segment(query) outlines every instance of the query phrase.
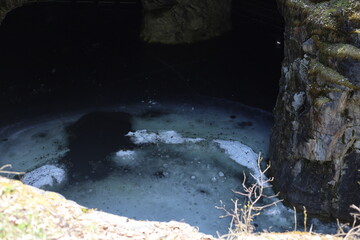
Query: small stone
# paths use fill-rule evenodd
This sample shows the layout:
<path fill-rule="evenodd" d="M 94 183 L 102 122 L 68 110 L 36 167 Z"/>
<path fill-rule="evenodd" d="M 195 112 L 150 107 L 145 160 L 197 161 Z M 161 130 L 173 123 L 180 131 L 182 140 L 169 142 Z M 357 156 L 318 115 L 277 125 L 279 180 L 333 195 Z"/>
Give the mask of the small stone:
<path fill-rule="evenodd" d="M 224 177 L 225 176 L 223 172 L 221 171 L 218 173 L 219 177 Z"/>
<path fill-rule="evenodd" d="M 302 48 L 304 52 L 309 54 L 311 55 L 315 55 L 316 53 L 316 49 L 314 41 L 311 37 L 310 39 L 309 39 L 305 42 L 302 44 Z"/>
<path fill-rule="evenodd" d="M 192 175 L 191 178 L 192 180 L 196 179 L 196 176 Z"/>
<path fill-rule="evenodd" d="M 216 177 L 212 177 L 211 180 L 212 182 L 216 182 L 217 180 L 217 178 Z"/>

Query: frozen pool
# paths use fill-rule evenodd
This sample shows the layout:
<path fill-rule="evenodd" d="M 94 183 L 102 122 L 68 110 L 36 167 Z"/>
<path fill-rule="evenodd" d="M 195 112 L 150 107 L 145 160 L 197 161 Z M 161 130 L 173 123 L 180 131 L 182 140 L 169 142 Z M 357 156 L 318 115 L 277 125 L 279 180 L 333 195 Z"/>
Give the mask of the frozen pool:
<path fill-rule="evenodd" d="M 269 134 L 272 123 L 271 114 L 236 103 L 224 100 L 205 98 L 189 101 L 142 100 L 101 109 L 89 109 L 77 112 L 47 117 L 43 119 L 20 122 L 0 129 L 0 166 L 11 162 L 14 170 L 29 172 L 22 180 L 28 184 L 38 187 L 57 191 L 66 197 L 82 205 L 135 219 L 163 221 L 175 220 L 182 221 L 198 227 L 202 232 L 215 235 L 227 233 L 231 218 L 219 218 L 225 213 L 217 208 L 222 200 L 229 210 L 232 206 L 231 199 L 240 198 L 231 190 L 240 190 L 244 172 L 249 176 L 258 174 L 256 160 L 260 152 L 266 157 L 268 150 Z M 69 137 L 66 128 L 88 113 L 100 110 L 110 112 L 124 112 L 131 115 L 131 130 L 125 135 L 133 144 L 132 148 L 119 146 L 117 150 L 108 153 L 101 162 L 90 169 L 102 168 L 105 173 L 99 178 L 93 178 L 91 172 L 80 175 L 69 170 L 69 166 L 62 160 L 69 155 Z M 256 230 L 285 231 L 293 229 L 293 211 L 280 204 L 268 209 L 255 220 Z M 83 156 L 89 157 L 85 151 L 91 152 L 94 146 L 85 146 Z M 333 226 L 317 224 L 322 226 L 322 230 Z M 81 158 L 82 155 L 72 155 L 72 158 Z M 75 161 L 87 161 L 87 159 L 71 159 Z M 89 132 L 95 131 L 89 127 Z"/>

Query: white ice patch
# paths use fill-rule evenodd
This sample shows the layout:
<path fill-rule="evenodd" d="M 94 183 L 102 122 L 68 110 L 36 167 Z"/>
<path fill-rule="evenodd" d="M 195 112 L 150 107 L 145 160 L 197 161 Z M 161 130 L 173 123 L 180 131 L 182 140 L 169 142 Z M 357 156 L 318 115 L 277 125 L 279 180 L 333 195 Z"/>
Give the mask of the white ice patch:
<path fill-rule="evenodd" d="M 134 132 L 130 132 L 125 136 L 130 136 L 132 141 L 136 144 L 154 143 L 161 142 L 169 144 L 180 144 L 189 142 L 194 143 L 204 140 L 203 138 L 185 138 L 180 134 L 175 131 L 171 130 L 166 131 L 162 130 L 157 133 L 148 133 L 147 130 L 138 130 Z"/>
<path fill-rule="evenodd" d="M 253 172 L 254 177 L 258 179 L 260 177 L 260 173 L 257 162 L 258 156 L 251 148 L 237 141 L 225 140 L 213 140 L 213 142 L 217 143 L 221 149 L 224 149 L 226 154 L 235 161 L 239 164 L 248 168 Z M 200 138 L 185 138 L 180 134 L 175 131 L 171 130 L 166 131 L 162 130 L 157 133 L 149 132 L 146 130 L 139 130 L 134 132 L 130 132 L 125 136 L 130 136 L 132 141 L 136 144 L 155 143 L 162 142 L 168 144 L 197 143 L 206 139 Z M 125 151 L 120 151 L 115 155 L 120 156 L 118 155 L 124 156 L 130 154 Z"/>
<path fill-rule="evenodd" d="M 148 133 L 147 130 L 139 130 L 134 132 L 130 132 L 125 136 L 129 136 L 133 142 L 133 143 L 137 144 L 154 143 L 158 142 L 158 135 L 154 133 Z"/>
<path fill-rule="evenodd" d="M 116 155 L 117 157 L 128 158 L 134 158 L 136 153 L 134 152 L 136 151 L 129 150 L 123 151 L 125 150 L 121 150 L 117 152 L 116 151 Z"/>
<path fill-rule="evenodd" d="M 64 169 L 54 165 L 45 165 L 25 174 L 22 180 L 23 183 L 29 185 L 42 189 L 48 187 L 54 187 L 55 185 L 59 185 L 63 183 L 65 181 L 66 177 L 66 173 Z"/>
<path fill-rule="evenodd" d="M 170 130 L 171 131 L 160 131 L 158 135 L 159 135 L 159 140 L 162 142 L 170 144 L 180 144 L 185 142 L 186 140 L 181 135 L 174 131 Z"/>
<path fill-rule="evenodd" d="M 160 131 L 159 134 L 159 140 L 162 142 L 170 144 L 180 144 L 188 142 L 195 143 L 204 140 L 203 138 L 184 138 L 178 133 L 172 130 L 168 131 Z"/>
<path fill-rule="evenodd" d="M 257 165 L 258 155 L 251 148 L 237 141 L 225 140 L 213 140 L 213 142 L 217 143 L 221 149 L 225 150 L 225 152 L 228 156 L 239 164 L 246 167 L 251 170 L 252 170 L 253 176 L 258 180 L 260 176 L 260 169 L 258 169 L 258 163 Z"/>
<path fill-rule="evenodd" d="M 121 150 L 117 152 L 116 151 L 115 157 L 111 159 L 115 162 L 115 163 L 121 166 L 134 166 L 134 167 L 139 165 L 139 158 L 137 152 L 136 152 L 132 150 Z"/>

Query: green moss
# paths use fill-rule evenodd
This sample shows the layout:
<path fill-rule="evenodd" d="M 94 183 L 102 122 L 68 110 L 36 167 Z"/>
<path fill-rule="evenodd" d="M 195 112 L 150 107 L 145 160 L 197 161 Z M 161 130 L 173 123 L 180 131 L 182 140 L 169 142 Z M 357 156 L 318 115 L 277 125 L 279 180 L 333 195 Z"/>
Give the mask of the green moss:
<path fill-rule="evenodd" d="M 0 188 L 0 196 L 4 194 L 10 194 L 14 192 L 15 191 L 15 187 L 11 184 L 7 183 L 1 183 Z"/>
<path fill-rule="evenodd" d="M 2 21 L 5 18 L 7 13 L 16 8 L 21 6 L 29 0 L 0 0 L 0 25 Z"/>
<path fill-rule="evenodd" d="M 313 39 L 316 46 L 322 56 L 319 57 L 332 58 L 334 58 L 340 60 L 347 59 L 351 59 L 356 61 L 360 61 L 360 49 L 352 45 L 348 44 L 339 43 L 335 44 L 331 44 L 325 43 L 320 41 L 318 36 L 313 36 L 312 39 Z"/>
<path fill-rule="evenodd" d="M 89 208 L 91 209 L 87 208 L 81 208 L 81 211 L 84 213 L 89 213 L 95 210 L 96 209 Z"/>
<path fill-rule="evenodd" d="M 349 58 L 360 61 L 360 49 L 352 45 L 346 44 L 333 44 L 331 45 L 327 45 L 324 50 L 324 52 L 325 52 L 330 56 L 336 57 L 342 59 Z"/>
<path fill-rule="evenodd" d="M 311 84 L 309 89 L 309 93 L 314 102 L 314 104 L 318 107 L 320 107 L 330 101 L 330 100 L 327 96 L 332 92 L 341 92 L 342 90 L 338 88 L 331 88 L 327 86 L 320 86 L 320 85 L 316 83 L 312 83 L 314 84 Z"/>
<path fill-rule="evenodd" d="M 348 39 L 347 31 L 349 30 L 347 27 L 349 22 L 355 22 L 359 20 L 360 5 L 360 1 L 356 0 L 333 0 L 315 3 L 305 0 L 278 0 L 279 6 L 283 6 L 282 12 L 288 23 L 293 23 L 292 19 L 299 19 L 306 28 L 310 35 L 319 35 L 321 39 L 333 42 L 346 42 Z"/>
<path fill-rule="evenodd" d="M 351 83 L 348 78 L 345 77 L 331 68 L 325 66 L 318 61 L 316 60 L 311 60 L 310 64 L 309 73 L 310 75 L 314 76 L 318 79 L 326 84 L 326 83 L 330 83 L 345 87 L 354 90 L 360 90 L 360 87 L 357 86 Z"/>
<path fill-rule="evenodd" d="M 331 101 L 328 97 L 323 96 L 319 96 L 321 97 L 316 98 L 314 102 L 314 105 L 318 108 L 320 108 L 325 104 Z"/>

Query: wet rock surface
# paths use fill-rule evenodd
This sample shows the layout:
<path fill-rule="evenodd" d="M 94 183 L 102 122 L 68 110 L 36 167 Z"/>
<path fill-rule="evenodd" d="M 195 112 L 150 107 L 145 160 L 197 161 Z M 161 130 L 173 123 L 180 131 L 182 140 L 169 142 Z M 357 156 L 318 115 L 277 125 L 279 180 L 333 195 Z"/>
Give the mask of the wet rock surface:
<path fill-rule="evenodd" d="M 285 56 L 280 83 L 280 89 L 275 110 L 275 122 L 271 138 L 271 152 L 272 170 L 275 177 L 277 187 L 285 198 L 298 207 L 306 206 L 309 212 L 346 219 L 350 219 L 349 208 L 351 204 L 360 204 L 360 188 L 358 184 L 360 163 L 360 154 L 356 147 L 360 138 L 360 86 L 359 77 L 360 51 L 357 39 L 360 33 L 355 30 L 360 28 L 360 2 L 351 0 L 341 1 L 306 1 L 278 0 L 278 4 L 286 21 L 285 40 Z"/>

